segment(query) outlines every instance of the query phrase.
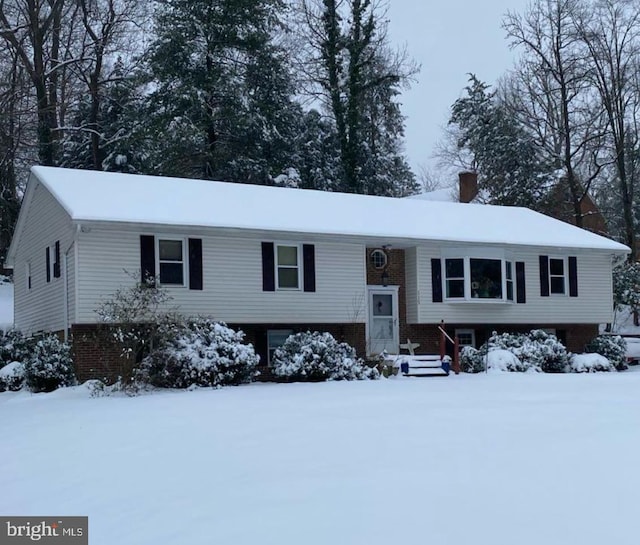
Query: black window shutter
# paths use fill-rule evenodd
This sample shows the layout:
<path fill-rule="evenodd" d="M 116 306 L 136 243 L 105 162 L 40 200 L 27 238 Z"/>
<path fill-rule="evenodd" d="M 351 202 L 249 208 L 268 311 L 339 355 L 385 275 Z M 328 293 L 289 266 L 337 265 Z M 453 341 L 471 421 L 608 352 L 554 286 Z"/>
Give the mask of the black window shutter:
<path fill-rule="evenodd" d="M 189 289 L 194 290 L 203 290 L 203 274 L 202 251 L 202 239 L 196 238 L 189 238 L 188 241 L 189 249 L 188 247 L 189 255 Z"/>
<path fill-rule="evenodd" d="M 46 282 L 50 282 L 51 280 L 51 274 L 50 267 L 51 263 L 50 248 L 48 245 L 46 248 Z"/>
<path fill-rule="evenodd" d="M 569 293 L 570 297 L 578 297 L 578 289 L 577 266 L 577 259 L 575 256 L 571 256 L 568 258 L 569 280 Z"/>
<path fill-rule="evenodd" d="M 303 244 L 303 287 L 305 292 L 316 292 L 315 260 L 315 248 L 313 244 Z"/>
<path fill-rule="evenodd" d="M 155 264 L 155 237 L 151 235 L 141 235 L 140 238 L 141 274 L 141 282 L 145 282 L 147 279 L 156 277 Z"/>
<path fill-rule="evenodd" d="M 442 283 L 442 264 L 440 259 L 431 259 L 432 279 L 432 302 L 443 302 Z"/>
<path fill-rule="evenodd" d="M 56 240 L 55 244 L 54 253 L 54 262 L 53 273 L 55 278 L 59 278 L 61 276 L 60 259 L 60 242 Z"/>
<path fill-rule="evenodd" d="M 549 260 L 548 256 L 539 256 L 540 280 L 540 292 L 541 296 L 545 297 L 550 295 L 549 288 Z"/>
<path fill-rule="evenodd" d="M 275 268 L 274 255 L 274 243 L 270 242 L 262 242 L 262 264 L 263 286 L 263 291 L 275 291 L 275 273 L 274 266 Z"/>
<path fill-rule="evenodd" d="M 525 274 L 525 262 L 516 262 L 515 266 L 516 280 L 516 303 L 526 303 L 526 297 Z"/>

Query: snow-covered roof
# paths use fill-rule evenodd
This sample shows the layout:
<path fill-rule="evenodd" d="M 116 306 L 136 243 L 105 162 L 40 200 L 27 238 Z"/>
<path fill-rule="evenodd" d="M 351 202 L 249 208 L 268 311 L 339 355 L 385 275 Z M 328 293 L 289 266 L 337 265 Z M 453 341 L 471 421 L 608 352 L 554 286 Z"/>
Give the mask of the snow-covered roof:
<path fill-rule="evenodd" d="M 232 183 L 35 166 L 31 172 L 57 199 L 75 222 L 96 221 L 221 228 L 314 234 L 341 235 L 395 239 L 430 240 L 471 243 L 485 243 L 597 249 L 625 253 L 629 251 L 626 246 L 525 208 L 452 203 L 370 196 Z"/>
<path fill-rule="evenodd" d="M 405 198 L 410 199 L 431 201 L 444 202 L 458 202 L 458 188 L 448 187 L 450 188 L 442 188 L 431 191 L 428 191 L 413 195 L 408 196 Z"/>

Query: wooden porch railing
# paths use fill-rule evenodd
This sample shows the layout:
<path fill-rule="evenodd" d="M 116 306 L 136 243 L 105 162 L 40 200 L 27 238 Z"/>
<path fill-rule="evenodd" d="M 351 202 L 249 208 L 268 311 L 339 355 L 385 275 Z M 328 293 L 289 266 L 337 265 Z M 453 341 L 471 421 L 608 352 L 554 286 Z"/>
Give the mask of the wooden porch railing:
<path fill-rule="evenodd" d="M 444 321 L 441 321 L 440 325 L 437 326 L 440 333 L 440 358 L 442 361 L 446 354 L 446 342 L 449 341 L 453 346 L 453 356 L 452 369 L 457 376 L 460 372 L 459 349 L 459 340 L 457 336 L 452 337 L 446 332 Z"/>

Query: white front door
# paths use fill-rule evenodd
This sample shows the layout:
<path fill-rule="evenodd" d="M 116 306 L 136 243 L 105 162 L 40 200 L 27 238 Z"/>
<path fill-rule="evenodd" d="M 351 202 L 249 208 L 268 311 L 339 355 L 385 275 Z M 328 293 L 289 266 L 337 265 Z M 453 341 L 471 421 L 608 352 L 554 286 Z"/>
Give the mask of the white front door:
<path fill-rule="evenodd" d="M 367 351 L 369 355 L 379 354 L 384 351 L 393 354 L 397 354 L 399 347 L 398 312 L 398 286 L 392 286 L 388 287 L 368 287 L 368 347 Z"/>

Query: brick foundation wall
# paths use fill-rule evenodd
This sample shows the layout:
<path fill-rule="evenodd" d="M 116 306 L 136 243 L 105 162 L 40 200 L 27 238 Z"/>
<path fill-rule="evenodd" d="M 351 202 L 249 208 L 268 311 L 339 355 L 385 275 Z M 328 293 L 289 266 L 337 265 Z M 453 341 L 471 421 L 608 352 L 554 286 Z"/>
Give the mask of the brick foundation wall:
<path fill-rule="evenodd" d="M 475 333 L 476 348 L 480 346 L 489 338 L 493 331 L 500 333 L 526 333 L 534 329 L 555 329 L 557 337 L 566 346 L 569 351 L 580 353 L 584 351 L 584 346 L 598 334 L 598 326 L 594 324 L 520 324 L 516 325 L 508 324 L 445 324 L 445 330 L 453 338 L 456 329 L 472 329 Z M 421 324 L 417 325 L 406 325 L 407 337 L 401 337 L 401 342 L 405 342 L 408 337 L 413 343 L 420 343 L 420 347 L 416 349 L 416 353 L 428 353 L 435 354 L 439 353 L 440 334 L 437 328 L 438 324 Z M 447 343 L 447 353 L 452 354 L 451 343 Z"/>
<path fill-rule="evenodd" d="M 91 379 L 99 379 L 107 383 L 113 383 L 121 373 L 122 366 L 125 362 L 121 355 L 121 350 L 112 340 L 112 328 L 104 325 L 90 324 L 77 324 L 72 326 L 70 339 L 76 372 L 79 381 L 82 382 Z"/>
<path fill-rule="evenodd" d="M 80 382 L 92 379 L 98 379 L 108 383 L 114 382 L 121 373 L 122 366 L 127 362 L 121 357 L 121 350 L 113 343 L 111 334 L 113 330 L 110 326 L 91 324 L 82 324 L 72 326 L 70 338 L 76 374 Z M 269 371 L 267 364 L 267 329 L 290 329 L 296 332 L 311 331 L 330 332 L 339 342 L 346 342 L 355 348 L 359 355 L 365 355 L 365 324 L 349 323 L 347 324 L 229 324 L 233 329 L 242 330 L 245 334 L 245 342 L 253 344 L 256 351 L 260 356 L 261 363 L 259 368 L 261 380 L 270 380 L 274 378 Z"/>

